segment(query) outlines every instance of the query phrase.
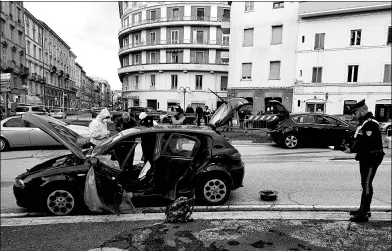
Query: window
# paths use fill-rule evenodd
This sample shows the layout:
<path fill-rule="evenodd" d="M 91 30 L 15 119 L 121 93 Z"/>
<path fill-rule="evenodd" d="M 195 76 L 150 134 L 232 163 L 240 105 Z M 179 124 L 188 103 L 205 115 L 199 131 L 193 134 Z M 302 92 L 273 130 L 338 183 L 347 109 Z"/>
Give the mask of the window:
<path fill-rule="evenodd" d="M 172 19 L 174 20 L 178 20 L 179 16 L 179 8 L 173 8 L 172 13 Z"/>
<path fill-rule="evenodd" d="M 324 49 L 324 45 L 325 33 L 316 33 L 315 36 L 315 42 L 314 49 L 317 50 L 322 50 Z"/>
<path fill-rule="evenodd" d="M 221 76 L 221 85 L 220 90 L 223 91 L 227 91 L 228 77 L 229 76 Z"/>
<path fill-rule="evenodd" d="M 21 10 L 18 8 L 17 9 L 17 20 L 19 24 L 21 22 L 20 17 Z"/>
<path fill-rule="evenodd" d="M 321 83 L 322 81 L 322 67 L 313 67 L 312 79 L 312 83 Z"/>
<path fill-rule="evenodd" d="M 150 78 L 150 89 L 155 89 L 155 87 L 156 81 L 155 83 L 156 79 L 156 75 L 151 75 Z"/>
<path fill-rule="evenodd" d="M 224 64 L 229 64 L 229 51 L 223 51 L 219 52 L 221 53 L 221 63 Z"/>
<path fill-rule="evenodd" d="M 244 80 L 249 79 L 250 81 L 251 77 L 252 67 L 252 63 L 242 63 L 242 79 Z"/>
<path fill-rule="evenodd" d="M 305 41 L 305 36 L 302 36 L 302 43 L 306 42 Z"/>
<path fill-rule="evenodd" d="M 284 2 L 282 1 L 280 2 L 274 2 L 273 5 L 273 9 L 282 8 L 284 8 Z"/>
<path fill-rule="evenodd" d="M 356 65 L 349 65 L 348 68 L 348 75 L 347 82 L 357 82 L 358 78 L 358 67 L 360 66 Z"/>
<path fill-rule="evenodd" d="M 351 46 L 360 45 L 361 43 L 361 30 L 351 30 L 351 37 L 350 44 Z"/>
<path fill-rule="evenodd" d="M 281 44 L 282 42 L 282 34 L 283 26 L 281 25 L 277 26 L 272 26 L 272 35 L 271 44 Z"/>
<path fill-rule="evenodd" d="M 15 51 L 11 50 L 11 60 L 14 61 L 15 61 Z"/>
<path fill-rule="evenodd" d="M 292 119 L 294 122 L 302 124 L 303 123 L 315 123 L 315 120 L 313 115 L 300 115 L 292 117 Z"/>
<path fill-rule="evenodd" d="M 204 8 L 197 8 L 196 10 L 197 20 L 204 20 L 205 16 L 205 12 Z"/>
<path fill-rule="evenodd" d="M 13 118 L 8 120 L 8 121 L 4 123 L 4 127 L 26 127 L 25 122 L 25 121 L 18 117 L 19 118 Z M 14 109 L 16 110 L 14 111 L 19 112 L 28 112 L 29 110 L 29 108 L 27 107 L 18 107 Z"/>
<path fill-rule="evenodd" d="M 136 34 L 134 36 L 134 45 L 138 46 L 136 45 L 138 45 L 140 41 L 139 40 L 139 36 L 140 35 Z"/>
<path fill-rule="evenodd" d="M 128 37 L 125 37 L 123 40 L 123 45 L 124 47 L 128 45 Z"/>
<path fill-rule="evenodd" d="M 231 21 L 230 20 L 230 9 L 223 9 L 223 13 L 222 17 L 223 17 L 222 21 L 225 22 Z"/>
<path fill-rule="evenodd" d="M 18 40 L 20 45 L 23 46 L 23 42 L 22 33 L 18 33 Z"/>
<path fill-rule="evenodd" d="M 24 63 L 23 59 L 23 55 L 21 54 L 19 54 L 19 61 L 21 65 L 22 63 L 23 61 Z"/>
<path fill-rule="evenodd" d="M 12 6 L 13 8 L 12 3 L 13 2 L 9 2 L 9 13 L 11 17 L 12 20 L 13 9 Z"/>
<path fill-rule="evenodd" d="M 139 81 L 139 77 L 137 74 L 135 77 L 135 88 L 133 89 L 138 90 Z"/>
<path fill-rule="evenodd" d="M 135 54 L 134 57 L 134 64 L 139 64 L 140 63 L 139 60 L 139 54 Z"/>
<path fill-rule="evenodd" d="M 155 52 L 151 52 L 150 55 L 150 63 L 157 63 L 156 60 L 156 53 Z"/>
<path fill-rule="evenodd" d="M 39 48 L 39 52 L 38 57 L 40 61 L 41 59 L 42 49 Z"/>
<path fill-rule="evenodd" d="M 154 20 L 152 21 L 156 20 L 156 11 L 155 10 L 151 10 L 150 13 L 150 20 Z"/>
<path fill-rule="evenodd" d="M 245 1 L 245 12 L 254 11 L 254 1 Z"/>
<path fill-rule="evenodd" d="M 199 44 L 203 44 L 204 38 L 204 32 L 203 30 L 200 30 L 196 31 L 196 42 Z"/>
<path fill-rule="evenodd" d="M 196 75 L 196 84 L 195 89 L 198 90 L 202 90 L 202 84 L 203 76 L 201 75 Z"/>
<path fill-rule="evenodd" d="M 5 37 L 4 36 L 5 28 L 5 22 L 1 20 L 1 36 Z"/>
<path fill-rule="evenodd" d="M 385 64 L 384 67 L 384 77 L 383 82 L 386 83 L 391 83 L 391 64 Z"/>
<path fill-rule="evenodd" d="M 229 45 L 230 39 L 229 41 L 230 36 L 226 34 L 222 34 L 222 45 Z"/>
<path fill-rule="evenodd" d="M 150 35 L 150 44 L 156 44 L 156 33 L 155 32 L 151 32 Z"/>
<path fill-rule="evenodd" d="M 26 47 L 27 51 L 27 54 L 30 55 L 32 54 L 30 54 L 30 50 L 31 44 L 29 40 L 27 43 L 27 49 Z"/>
<path fill-rule="evenodd" d="M 42 44 L 42 35 L 40 30 L 38 30 L 38 42 L 41 46 Z"/>
<path fill-rule="evenodd" d="M 245 47 L 249 46 L 253 46 L 253 38 L 254 28 L 250 28 L 248 29 L 244 29 L 244 41 L 243 46 Z"/>
<path fill-rule="evenodd" d="M 321 103 L 322 104 L 318 103 L 307 103 L 306 106 L 306 112 L 313 112 L 324 113 L 325 108 L 325 104 Z"/>
<path fill-rule="evenodd" d="M 178 83 L 178 75 L 171 75 L 171 89 L 177 89 Z"/>
<path fill-rule="evenodd" d="M 129 64 L 129 57 L 128 56 L 124 56 L 123 59 L 123 67 L 130 65 Z"/>
<path fill-rule="evenodd" d="M 171 55 L 171 63 L 178 63 L 179 61 L 179 57 L 178 52 L 172 52 Z"/>
<path fill-rule="evenodd" d="M 172 30 L 171 33 L 171 43 L 179 43 L 179 31 L 177 30 Z"/>
<path fill-rule="evenodd" d="M 36 45 L 33 45 L 33 57 L 36 58 L 36 47 L 37 49 Z"/>
<path fill-rule="evenodd" d="M 196 54 L 196 62 L 194 63 L 198 64 L 202 64 L 204 60 L 203 61 L 204 56 L 204 52 L 198 52 L 194 53 Z"/>
<path fill-rule="evenodd" d="M 11 24 L 10 26 L 10 38 L 13 42 L 14 40 L 14 28 Z"/>
<path fill-rule="evenodd" d="M 280 70 L 281 62 L 279 61 L 271 61 L 270 64 L 270 72 L 269 79 L 272 80 L 279 80 L 280 78 Z"/>
<path fill-rule="evenodd" d="M 391 44 L 392 42 L 392 28 L 390 25 L 388 28 L 387 40 L 387 44 Z"/>
<path fill-rule="evenodd" d="M 139 13 L 133 15 L 134 19 L 134 24 L 138 24 L 139 22 Z"/>

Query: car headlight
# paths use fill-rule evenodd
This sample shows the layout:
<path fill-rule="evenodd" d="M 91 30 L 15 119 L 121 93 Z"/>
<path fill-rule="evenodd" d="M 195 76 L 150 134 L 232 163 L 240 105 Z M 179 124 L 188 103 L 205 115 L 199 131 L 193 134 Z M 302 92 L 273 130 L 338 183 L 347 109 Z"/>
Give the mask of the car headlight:
<path fill-rule="evenodd" d="M 24 188 L 25 186 L 25 185 L 22 179 L 16 178 L 15 181 L 15 186 L 19 188 Z"/>

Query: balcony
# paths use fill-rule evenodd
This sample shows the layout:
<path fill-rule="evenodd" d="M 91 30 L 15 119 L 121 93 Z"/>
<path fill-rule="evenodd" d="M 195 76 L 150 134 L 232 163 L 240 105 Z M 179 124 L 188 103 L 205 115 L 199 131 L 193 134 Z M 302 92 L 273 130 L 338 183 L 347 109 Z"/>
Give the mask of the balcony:
<path fill-rule="evenodd" d="M 35 81 L 36 82 L 41 83 L 42 82 L 42 78 L 41 75 L 37 75 Z"/>
<path fill-rule="evenodd" d="M 28 80 L 35 81 L 36 77 L 36 73 L 30 73 L 28 76 Z"/>
<path fill-rule="evenodd" d="M 62 70 L 59 70 L 55 73 L 60 77 L 64 75 L 62 74 L 64 74 Z"/>
<path fill-rule="evenodd" d="M 181 40 L 177 40 L 173 41 L 169 40 L 151 41 L 147 41 L 131 44 L 124 46 L 119 49 L 119 54 L 135 51 L 142 50 L 154 49 L 155 50 L 159 49 L 178 48 L 195 48 L 216 49 L 220 49 L 225 48 L 229 49 L 229 42 L 221 40 L 209 40 L 187 39 L 183 39 Z"/>
<path fill-rule="evenodd" d="M 67 73 L 64 75 L 64 79 L 69 79 L 69 74 Z"/>
<path fill-rule="evenodd" d="M 118 74 L 131 73 L 141 73 L 153 71 L 155 72 L 157 71 L 161 72 L 168 71 L 200 71 L 213 73 L 216 72 L 228 72 L 228 63 L 219 60 L 215 63 L 203 62 L 205 61 L 199 62 L 192 62 L 186 63 L 182 62 L 174 63 L 164 63 L 146 64 L 132 65 L 123 67 L 118 70 Z"/>
<path fill-rule="evenodd" d="M 21 73 L 22 77 L 27 77 L 29 74 L 29 68 L 24 66 L 23 65 L 22 71 L 22 75 Z"/>
<path fill-rule="evenodd" d="M 51 66 L 50 69 L 50 73 L 55 73 L 57 70 L 56 66 Z"/>
<path fill-rule="evenodd" d="M 130 24 L 121 28 L 118 33 L 119 36 L 126 33 L 132 31 L 148 28 L 164 26 L 193 25 L 196 23 L 200 26 L 218 26 L 222 22 L 226 22 L 228 18 L 220 17 L 194 16 L 185 16 L 181 17 L 165 17 L 150 19 L 143 20 L 136 23 Z"/>

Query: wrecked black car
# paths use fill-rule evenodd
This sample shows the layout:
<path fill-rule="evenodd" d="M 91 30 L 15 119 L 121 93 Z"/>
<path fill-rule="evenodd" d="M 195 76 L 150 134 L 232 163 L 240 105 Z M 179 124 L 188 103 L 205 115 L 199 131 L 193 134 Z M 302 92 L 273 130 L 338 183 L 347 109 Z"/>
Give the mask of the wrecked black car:
<path fill-rule="evenodd" d="M 238 151 L 228 141 L 225 137 L 217 132 L 217 128 L 227 123 L 229 119 L 242 105 L 248 101 L 238 98 L 229 101 L 222 105 L 210 120 L 210 126 L 213 130 L 201 129 L 195 126 L 155 126 L 151 128 L 139 127 L 125 130 L 113 136 L 94 148 L 82 150 L 87 143 L 86 139 L 53 120 L 31 114 L 23 114 L 23 119 L 37 126 L 69 149 L 73 153 L 49 160 L 30 169 L 16 178 L 13 189 L 17 204 L 21 207 L 43 209 L 53 215 L 67 215 L 75 213 L 86 207 L 83 199 L 87 173 L 92 166 L 95 172 L 95 181 L 98 194 L 103 203 L 108 204 L 118 203 L 115 198 L 120 188 L 133 193 L 132 203 L 137 207 L 161 206 L 168 205 L 180 196 L 190 197 L 195 195 L 199 203 L 209 205 L 218 205 L 224 203 L 232 191 L 242 186 L 244 174 L 244 164 Z M 143 168 L 148 164 L 149 169 Z"/>
<path fill-rule="evenodd" d="M 332 146 L 336 149 L 340 149 L 343 144 L 350 144 L 351 141 L 356 129 L 356 127 L 339 119 L 329 115 L 320 113 L 291 113 L 278 101 L 273 100 L 269 102 L 274 106 L 274 110 L 279 112 L 268 131 L 268 132 L 275 143 L 281 146 L 292 149 L 307 145 L 326 146 Z"/>

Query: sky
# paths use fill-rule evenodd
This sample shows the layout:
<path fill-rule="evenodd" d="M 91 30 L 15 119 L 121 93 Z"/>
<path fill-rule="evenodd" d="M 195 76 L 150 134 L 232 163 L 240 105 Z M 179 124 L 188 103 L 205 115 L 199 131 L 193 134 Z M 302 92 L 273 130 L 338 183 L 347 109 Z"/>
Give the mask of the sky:
<path fill-rule="evenodd" d="M 76 61 L 81 66 L 88 76 L 98 76 L 108 81 L 112 90 L 121 90 L 121 83 L 118 76 L 118 68 L 120 68 L 120 64 L 118 56 L 119 46 L 117 33 L 121 26 L 118 5 L 118 1 L 114 2 L 23 2 L 25 8 L 36 18 L 44 22 L 70 47 L 72 52 L 77 56 Z"/>

